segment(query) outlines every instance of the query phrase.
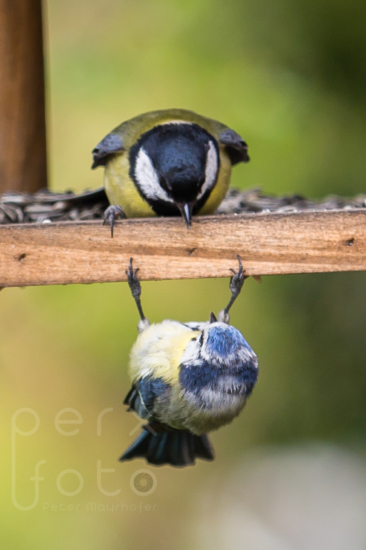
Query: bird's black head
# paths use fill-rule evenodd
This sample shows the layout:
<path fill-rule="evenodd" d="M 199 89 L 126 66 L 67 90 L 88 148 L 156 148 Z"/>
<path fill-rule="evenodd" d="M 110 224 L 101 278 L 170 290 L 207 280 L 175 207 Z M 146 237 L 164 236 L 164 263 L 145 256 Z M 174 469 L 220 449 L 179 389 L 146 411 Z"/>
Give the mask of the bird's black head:
<path fill-rule="evenodd" d="M 130 175 L 142 197 L 147 200 L 153 209 L 158 215 L 171 216 L 182 214 L 188 227 L 190 224 L 192 212 L 199 210 L 206 201 L 216 183 L 219 166 L 219 158 L 218 145 L 216 139 L 200 126 L 192 123 L 175 122 L 159 125 L 145 133 L 131 149 L 130 154 Z"/>

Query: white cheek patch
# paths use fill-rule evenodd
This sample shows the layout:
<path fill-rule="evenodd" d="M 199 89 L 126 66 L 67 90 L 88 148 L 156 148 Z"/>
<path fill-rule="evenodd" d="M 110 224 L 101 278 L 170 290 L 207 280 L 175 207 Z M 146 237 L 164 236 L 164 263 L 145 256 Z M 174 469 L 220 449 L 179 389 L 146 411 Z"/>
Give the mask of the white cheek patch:
<path fill-rule="evenodd" d="M 207 153 L 206 162 L 205 177 L 205 181 L 197 198 L 198 200 L 203 196 L 205 192 L 213 187 L 215 183 L 217 175 L 218 169 L 218 157 L 216 149 L 214 143 L 211 141 L 209 141 L 209 148 Z"/>
<path fill-rule="evenodd" d="M 167 202 L 174 202 L 160 185 L 159 178 L 150 158 L 143 147 L 141 147 L 136 158 L 134 174 L 142 193 L 146 197 L 154 200 L 158 199 Z"/>
<path fill-rule="evenodd" d="M 163 122 L 158 125 L 161 126 L 172 124 L 177 124 L 175 125 L 181 124 L 190 125 L 194 124 L 192 122 L 177 120 L 168 120 L 170 121 Z"/>
<path fill-rule="evenodd" d="M 180 361 L 182 363 L 192 366 L 193 363 L 199 359 L 200 353 L 200 344 L 198 340 L 198 337 L 200 333 L 197 333 L 197 338 L 194 340 L 189 341 L 184 351 Z"/>

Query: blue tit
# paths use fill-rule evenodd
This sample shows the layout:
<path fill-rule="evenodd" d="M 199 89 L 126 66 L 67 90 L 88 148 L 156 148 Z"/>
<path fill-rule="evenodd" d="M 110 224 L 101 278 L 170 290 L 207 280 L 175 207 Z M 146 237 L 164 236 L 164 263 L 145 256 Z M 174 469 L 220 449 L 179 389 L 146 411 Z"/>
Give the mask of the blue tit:
<path fill-rule="evenodd" d="M 121 124 L 105 137 L 93 150 L 93 169 L 99 166 L 105 166 L 105 189 L 111 206 L 106 212 L 105 221 L 109 221 L 113 227 L 114 216 L 121 214 L 127 217 L 175 216 L 182 214 L 188 228 L 190 227 L 192 214 L 203 215 L 213 213 L 226 195 L 229 186 L 232 166 L 240 162 L 248 162 L 247 145 L 237 133 L 219 122 L 199 115 L 191 111 L 180 109 L 168 109 L 143 114 Z"/>
<path fill-rule="evenodd" d="M 229 323 L 229 310 L 239 293 L 246 277 L 239 257 L 239 269 L 230 280 L 231 299 L 227 307 L 219 313 L 218 321 L 212 312 L 209 322 L 196 322 L 182 323 L 170 320 L 151 325 L 144 315 L 140 301 L 141 288 L 137 275 L 138 269 L 133 269 L 131 260 L 127 273 L 129 285 L 140 314 L 139 335 L 130 355 L 130 373 L 132 380 L 132 387 L 124 403 L 141 418 L 147 422 L 140 435 L 121 457 L 121 461 L 144 457 L 149 464 L 160 465 L 167 464 L 178 467 L 194 464 L 196 458 L 214 460 L 214 452 L 207 433 L 229 423 L 241 412 L 257 381 L 258 375 L 258 358 L 241 333 Z"/>

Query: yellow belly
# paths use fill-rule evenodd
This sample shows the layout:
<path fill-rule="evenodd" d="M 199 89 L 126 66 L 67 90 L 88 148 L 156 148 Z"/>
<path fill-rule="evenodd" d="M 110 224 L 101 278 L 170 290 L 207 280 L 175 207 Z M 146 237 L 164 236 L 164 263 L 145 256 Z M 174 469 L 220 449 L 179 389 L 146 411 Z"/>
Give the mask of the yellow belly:
<path fill-rule="evenodd" d="M 152 217 L 157 215 L 147 202 L 142 198 L 129 174 L 129 161 L 127 152 L 112 158 L 108 163 L 105 170 L 105 177 L 104 181 L 106 193 L 108 197 L 110 204 L 121 206 L 127 217 Z"/>

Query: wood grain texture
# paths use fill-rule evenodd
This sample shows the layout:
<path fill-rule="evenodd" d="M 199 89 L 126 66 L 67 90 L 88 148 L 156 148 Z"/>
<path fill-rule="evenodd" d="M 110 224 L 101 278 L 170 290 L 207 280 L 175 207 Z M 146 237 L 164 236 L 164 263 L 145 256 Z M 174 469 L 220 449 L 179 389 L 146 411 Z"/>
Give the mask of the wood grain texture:
<path fill-rule="evenodd" d="M 0 0 L 0 168 L 0 192 L 17 190 L 31 192 L 47 186 L 45 116 L 44 81 L 42 27 L 42 0 Z"/>
<path fill-rule="evenodd" d="M 111 240 L 109 227 L 103 227 L 100 222 L 10 225 L 0 226 L 0 287 L 124 281 L 129 258 L 133 256 L 135 266 L 140 268 L 139 274 L 142 280 L 156 280 L 231 276 L 230 268 L 236 267 L 236 254 L 241 255 L 247 275 L 263 275 L 366 270 L 366 211 L 343 211 L 258 214 L 243 214 L 235 216 L 208 216 L 194 219 L 192 230 L 187 230 L 180 218 L 122 220 L 116 223 L 115 236 Z"/>

